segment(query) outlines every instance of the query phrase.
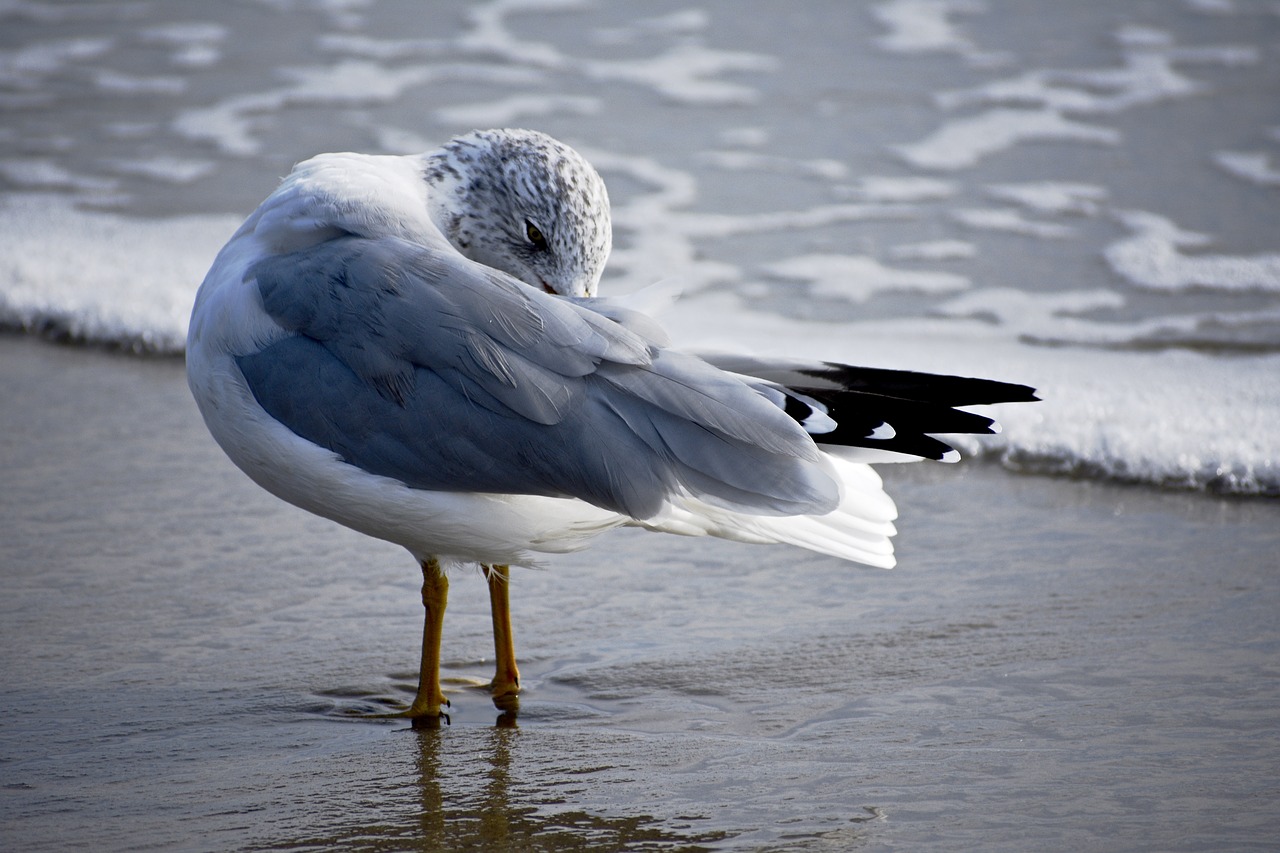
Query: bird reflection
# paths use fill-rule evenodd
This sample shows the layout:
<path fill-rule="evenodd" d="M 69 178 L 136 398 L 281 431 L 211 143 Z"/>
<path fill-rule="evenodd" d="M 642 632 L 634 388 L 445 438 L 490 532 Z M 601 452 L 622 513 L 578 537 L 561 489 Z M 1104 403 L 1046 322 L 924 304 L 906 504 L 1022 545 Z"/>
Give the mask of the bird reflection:
<path fill-rule="evenodd" d="M 373 786 L 354 798 L 346 786 L 335 813 L 308 820 L 306 833 L 259 845 L 258 849 L 391 849 L 411 851 L 473 850 L 496 851 L 561 851 L 656 849 L 706 850 L 748 829 L 696 829 L 707 817 L 685 813 L 677 818 L 648 815 L 607 816 L 571 807 L 575 799 L 589 787 L 593 803 L 617 803 L 620 811 L 632 803 L 599 749 L 565 749 L 564 730 L 520 729 L 515 712 L 503 711 L 491 727 L 465 723 L 433 729 L 402 729 L 392 732 L 391 755 L 382 754 L 367 779 Z M 885 820 L 884 809 L 862 808 L 836 818 L 834 826 L 812 835 L 790 834 L 790 839 L 809 839 L 826 849 L 851 849 L 864 843 L 865 824 Z"/>
<path fill-rule="evenodd" d="M 682 834 L 661 826 L 655 817 L 606 817 L 579 811 L 545 813 L 545 805 L 563 800 L 564 792 L 559 790 L 563 775 L 543 779 L 536 770 L 522 772 L 519 728 L 514 713 L 504 712 L 482 737 L 481 748 L 485 762 L 483 783 L 477 787 L 459 778 L 473 758 L 456 738 L 457 730 L 416 730 L 420 802 L 420 837 L 413 842 L 413 849 L 430 850 L 460 849 L 542 851 L 622 849 L 638 845 L 695 847 L 724 839 L 728 833 L 718 832 Z"/>

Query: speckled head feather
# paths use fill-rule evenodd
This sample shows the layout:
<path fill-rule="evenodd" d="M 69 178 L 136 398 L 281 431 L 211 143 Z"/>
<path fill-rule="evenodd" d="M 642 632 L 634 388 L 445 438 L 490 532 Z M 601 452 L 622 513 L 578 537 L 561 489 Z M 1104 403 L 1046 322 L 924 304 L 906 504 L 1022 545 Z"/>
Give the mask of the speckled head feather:
<path fill-rule="evenodd" d="M 430 187 L 430 213 L 437 226 L 464 256 L 512 275 L 536 287 L 565 296 L 594 296 L 612 245 L 608 195 L 600 175 L 572 148 L 540 132 L 518 129 L 497 129 L 469 132 L 427 155 L 424 175 Z"/>

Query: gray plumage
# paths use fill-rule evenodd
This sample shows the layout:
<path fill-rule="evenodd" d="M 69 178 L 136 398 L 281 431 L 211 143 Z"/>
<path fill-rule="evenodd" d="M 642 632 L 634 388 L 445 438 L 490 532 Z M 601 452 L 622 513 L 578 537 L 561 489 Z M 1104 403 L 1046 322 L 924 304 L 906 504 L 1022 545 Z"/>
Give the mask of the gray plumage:
<path fill-rule="evenodd" d="M 348 463 L 419 489 L 574 497 L 642 520 L 657 513 L 672 492 L 684 491 L 716 504 L 760 514 L 822 514 L 836 507 L 840 493 L 809 436 L 777 406 L 745 384 L 691 356 L 662 348 L 583 304 L 548 296 L 503 273 L 399 239 L 344 237 L 287 255 L 268 257 L 251 268 L 267 314 L 293 335 L 236 360 L 255 397 L 268 413 L 298 435 L 341 456 Z"/>

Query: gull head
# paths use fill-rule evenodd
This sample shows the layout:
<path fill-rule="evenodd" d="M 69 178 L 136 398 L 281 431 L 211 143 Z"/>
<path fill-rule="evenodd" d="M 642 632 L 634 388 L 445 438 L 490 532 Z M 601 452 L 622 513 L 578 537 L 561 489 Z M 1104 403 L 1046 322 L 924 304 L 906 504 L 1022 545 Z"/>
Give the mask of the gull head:
<path fill-rule="evenodd" d="M 572 148 L 540 132 L 514 129 L 477 130 L 454 139 L 426 157 L 424 174 L 429 186 L 430 216 L 452 245 L 465 257 L 509 274 L 533 286 L 564 296 L 594 296 L 612 244 L 609 204 L 604 183 L 592 166 Z"/>

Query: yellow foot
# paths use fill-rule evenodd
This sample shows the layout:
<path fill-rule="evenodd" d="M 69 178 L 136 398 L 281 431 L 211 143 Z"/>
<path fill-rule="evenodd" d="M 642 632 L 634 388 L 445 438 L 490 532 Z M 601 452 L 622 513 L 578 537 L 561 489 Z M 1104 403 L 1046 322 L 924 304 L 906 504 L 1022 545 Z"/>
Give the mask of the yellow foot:
<path fill-rule="evenodd" d="M 412 721 L 415 728 L 422 726 L 431 728 L 438 727 L 441 720 L 446 724 L 450 724 L 450 717 L 442 708 L 450 707 L 450 703 L 443 693 L 437 691 L 434 696 L 419 694 L 409 708 L 396 716 L 408 717 Z"/>
<path fill-rule="evenodd" d="M 437 730 L 444 726 L 451 725 L 451 719 L 449 715 L 443 711 L 439 711 L 434 715 L 430 715 L 410 716 L 406 711 L 404 715 L 409 717 L 411 727 L 416 730 Z"/>
<path fill-rule="evenodd" d="M 438 705 L 435 710 L 416 711 L 412 708 L 391 712 L 379 712 L 347 711 L 339 712 L 342 716 L 364 720 L 386 720 L 409 719 L 415 728 L 422 726 L 434 728 L 439 726 L 441 720 L 447 725 L 451 723 L 449 715 Z"/>
<path fill-rule="evenodd" d="M 513 715 L 519 710 L 519 698 L 520 689 L 518 675 L 498 675 L 490 682 L 489 689 L 495 707 Z"/>
<path fill-rule="evenodd" d="M 520 692 L 520 688 L 518 676 L 512 677 L 508 677 L 496 676 L 488 685 L 490 693 L 495 699 L 505 696 L 517 696 Z"/>

